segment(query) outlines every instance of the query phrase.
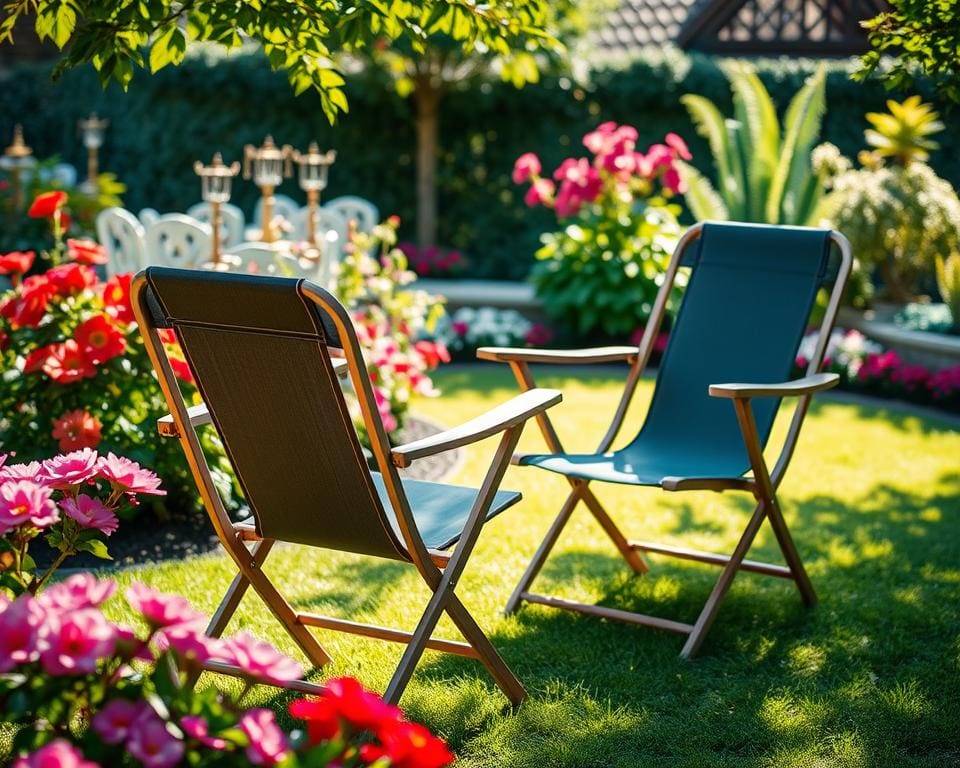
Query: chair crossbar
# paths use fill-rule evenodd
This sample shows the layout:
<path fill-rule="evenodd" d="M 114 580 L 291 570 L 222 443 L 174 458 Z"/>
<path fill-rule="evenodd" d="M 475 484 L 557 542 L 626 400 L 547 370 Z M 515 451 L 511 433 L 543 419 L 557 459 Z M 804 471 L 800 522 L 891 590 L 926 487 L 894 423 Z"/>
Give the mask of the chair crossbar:
<path fill-rule="evenodd" d="M 690 634 L 694 629 L 693 625 L 653 616 L 596 605 L 581 603 L 552 596 L 528 592 L 521 592 L 520 597 L 525 601 L 560 609 L 578 612 L 629 623 L 642 625 L 682 634 Z"/>
<path fill-rule="evenodd" d="M 630 547 L 640 551 L 720 566 L 725 566 L 730 562 L 731 556 L 706 552 L 698 550 L 656 543 L 636 541 L 630 541 Z M 749 560 L 743 560 L 739 566 L 739 570 L 753 572 L 765 575 L 794 580 L 796 575 L 786 566 Z"/>
<path fill-rule="evenodd" d="M 296 620 L 303 625 L 339 631 L 387 641 L 409 644 L 414 637 L 413 633 L 386 627 L 313 614 L 299 613 Z M 447 653 L 478 659 L 481 658 L 474 647 L 466 643 L 438 638 L 429 638 L 425 644 L 426 648 Z"/>
<path fill-rule="evenodd" d="M 223 662 L 213 661 L 206 661 L 201 665 L 204 670 L 213 673 L 245 678 L 247 674 L 241 667 Z M 309 682 L 304 680 L 295 680 L 287 682 L 274 684 L 278 687 L 307 694 L 318 695 L 325 693 L 326 689 L 323 685 Z"/>

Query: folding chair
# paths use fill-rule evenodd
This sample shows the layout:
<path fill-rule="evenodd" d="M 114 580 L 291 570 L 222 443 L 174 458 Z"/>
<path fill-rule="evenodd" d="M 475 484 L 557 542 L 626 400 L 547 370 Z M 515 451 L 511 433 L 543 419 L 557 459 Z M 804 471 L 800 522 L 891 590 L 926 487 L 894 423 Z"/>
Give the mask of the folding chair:
<path fill-rule="evenodd" d="M 380 418 L 363 358 L 349 315 L 331 294 L 307 280 L 149 267 L 133 281 L 133 302 L 138 322 L 171 413 L 158 423 L 162 435 L 178 437 L 217 535 L 239 570 L 208 626 L 210 636 L 220 636 L 250 585 L 316 667 L 331 660 L 308 627 L 336 630 L 408 644 L 384 696 L 388 702 L 397 702 L 425 648 L 479 659 L 513 704 L 523 700 L 526 692 L 454 592 L 484 522 L 521 499 L 518 493 L 497 490 L 526 420 L 560 401 L 560 393 L 544 389 L 527 392 L 456 428 L 392 449 Z M 416 568 L 433 594 L 413 633 L 295 610 L 264 572 L 262 565 L 278 540 L 408 562 Z M 415 460 L 499 434 L 503 435 L 480 489 L 400 478 L 397 471 Z M 232 523 L 216 490 L 196 432 L 202 424 L 212 424 L 220 436 L 252 513 L 252 523 Z M 202 406 L 186 406 L 157 330 L 174 329 L 204 401 Z M 338 370 L 350 376 L 379 472 L 369 471 L 338 380 Z M 451 618 L 467 642 L 433 638 L 432 632 L 443 612 Z M 289 687 L 314 693 L 323 687 L 301 680 Z M 240 670 L 225 664 L 210 664 L 210 670 L 234 675 Z"/>
<path fill-rule="evenodd" d="M 535 387 L 530 363 L 591 363 L 626 361 L 632 365 L 612 423 L 594 454 L 567 454 L 547 414 L 536 417 L 550 454 L 514 456 L 514 463 L 565 475 L 571 492 L 505 608 L 511 614 L 524 601 L 655 627 L 688 635 L 681 656 L 696 655 L 738 570 L 792 579 L 808 606 L 817 598 L 786 525 L 776 495 L 791 458 L 813 393 L 836 385 L 836 374 L 818 373 L 851 265 L 850 245 L 840 234 L 826 230 L 756 225 L 709 223 L 692 227 L 681 240 L 670 263 L 639 347 L 613 347 L 566 351 L 481 348 L 478 358 L 508 363 L 523 391 Z M 649 570 L 640 553 L 647 552 L 722 566 L 721 575 L 694 625 L 535 593 L 530 589 L 578 503 L 583 502 L 636 574 Z M 730 557 L 650 542 L 628 541 L 592 491 L 591 481 L 658 487 L 668 491 L 701 490 L 752 492 L 758 503 Z M 639 380 L 646 366 L 681 265 L 693 268 L 659 369 L 654 394 L 641 431 L 623 448 L 611 450 Z M 783 383 L 789 375 L 821 285 L 833 282 L 832 290 L 805 378 Z M 799 398 L 782 450 L 771 472 L 762 455 L 782 397 Z M 744 559 L 764 519 L 770 522 L 787 565 L 773 565 Z"/>

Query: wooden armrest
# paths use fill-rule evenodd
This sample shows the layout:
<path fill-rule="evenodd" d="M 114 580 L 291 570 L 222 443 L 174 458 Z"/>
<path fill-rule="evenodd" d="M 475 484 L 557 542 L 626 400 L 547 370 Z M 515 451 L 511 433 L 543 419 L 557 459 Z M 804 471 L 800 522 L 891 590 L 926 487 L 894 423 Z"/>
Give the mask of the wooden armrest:
<path fill-rule="evenodd" d="M 550 389 L 536 388 L 527 391 L 496 407 L 476 418 L 461 425 L 393 449 L 390 456 L 397 467 L 408 467 L 414 460 L 482 440 L 520 424 L 560 402 L 563 398 L 559 391 Z"/>
<path fill-rule="evenodd" d="M 213 422 L 205 403 L 187 408 L 191 427 L 195 428 Z M 172 415 L 168 414 L 157 420 L 158 431 L 161 437 L 179 437 L 179 432 L 174 422 Z M 334 371 L 339 378 L 345 378 L 348 373 L 348 365 L 345 359 L 332 358 L 331 361 Z"/>
<path fill-rule="evenodd" d="M 194 429 L 199 426 L 211 423 L 211 417 L 205 403 L 200 405 L 192 406 L 187 409 L 190 425 Z M 179 437 L 180 435 L 172 415 L 168 414 L 157 420 L 157 426 L 159 434 L 163 437 Z"/>
<path fill-rule="evenodd" d="M 633 346 L 609 346 L 593 348 L 569 350 L 532 349 L 495 347 L 482 347 L 477 350 L 477 359 L 499 362 L 552 363 L 585 364 L 623 361 L 631 363 L 636 360 L 639 350 Z"/>
<path fill-rule="evenodd" d="M 831 388 L 837 385 L 840 377 L 835 373 L 818 373 L 799 379 L 787 382 L 770 384 L 738 383 L 715 384 L 709 386 L 709 394 L 714 397 L 737 399 L 747 399 L 755 397 L 773 397 L 800 396 Z"/>

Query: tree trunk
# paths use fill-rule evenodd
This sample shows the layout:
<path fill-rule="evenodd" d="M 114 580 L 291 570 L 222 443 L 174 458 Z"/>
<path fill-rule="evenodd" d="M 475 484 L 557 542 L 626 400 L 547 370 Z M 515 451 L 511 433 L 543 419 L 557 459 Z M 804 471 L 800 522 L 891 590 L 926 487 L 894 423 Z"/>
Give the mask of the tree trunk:
<path fill-rule="evenodd" d="M 440 99 L 440 90 L 427 72 L 416 76 L 413 96 L 416 109 L 416 166 L 417 240 L 420 247 L 425 248 L 436 245 L 437 229 L 437 194 L 436 185 L 438 146 L 438 110 Z"/>

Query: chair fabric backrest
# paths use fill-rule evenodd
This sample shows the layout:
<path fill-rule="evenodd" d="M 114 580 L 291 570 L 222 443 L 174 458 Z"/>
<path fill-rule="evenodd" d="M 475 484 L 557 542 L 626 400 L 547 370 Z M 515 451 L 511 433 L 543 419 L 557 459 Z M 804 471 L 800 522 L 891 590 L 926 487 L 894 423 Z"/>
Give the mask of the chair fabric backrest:
<path fill-rule="evenodd" d="M 743 457 L 744 468 L 748 463 L 734 409 L 726 400 L 708 395 L 709 385 L 729 382 L 776 383 L 788 380 L 819 289 L 826 276 L 830 254 L 830 230 L 732 223 L 706 223 L 701 237 L 691 245 L 684 263 L 692 265 L 692 271 L 660 365 L 654 396 L 644 424 L 636 440 L 648 440 L 686 454 L 693 444 L 700 450 L 730 457 Z M 754 415 L 762 445 L 767 442 L 779 404 L 779 399 L 761 398 L 754 401 Z"/>
<path fill-rule="evenodd" d="M 185 215 L 173 213 L 163 215 L 147 227 L 145 234 L 147 264 L 190 268 L 198 268 L 211 259 L 212 233 L 210 226 Z"/>
<path fill-rule="evenodd" d="M 122 208 L 112 207 L 101 211 L 96 218 L 96 228 L 98 240 L 105 249 L 108 257 L 106 270 L 109 275 L 137 272 L 146 265 L 146 257 L 143 226 L 134 214 Z"/>
<path fill-rule="evenodd" d="M 340 384 L 330 362 L 328 349 L 343 347 L 330 315 L 303 294 L 303 280 L 216 272 L 149 267 L 145 272 L 152 323 L 175 330 L 186 358 L 255 517 L 257 532 L 266 538 L 390 558 L 405 559 L 375 489 Z M 330 306 L 339 307 L 333 297 L 311 284 L 311 290 L 329 297 Z"/>
<path fill-rule="evenodd" d="M 245 241 L 245 221 L 242 209 L 232 203 L 220 203 L 220 242 L 223 247 L 237 246 Z M 212 225 L 212 205 L 207 202 L 199 202 L 190 207 L 187 211 L 187 215 L 203 223 Z"/>
<path fill-rule="evenodd" d="M 379 223 L 379 210 L 373 203 L 361 197 L 352 195 L 345 195 L 333 199 L 324 204 L 323 208 L 336 212 L 347 222 L 354 221 L 358 231 L 368 233 Z"/>

